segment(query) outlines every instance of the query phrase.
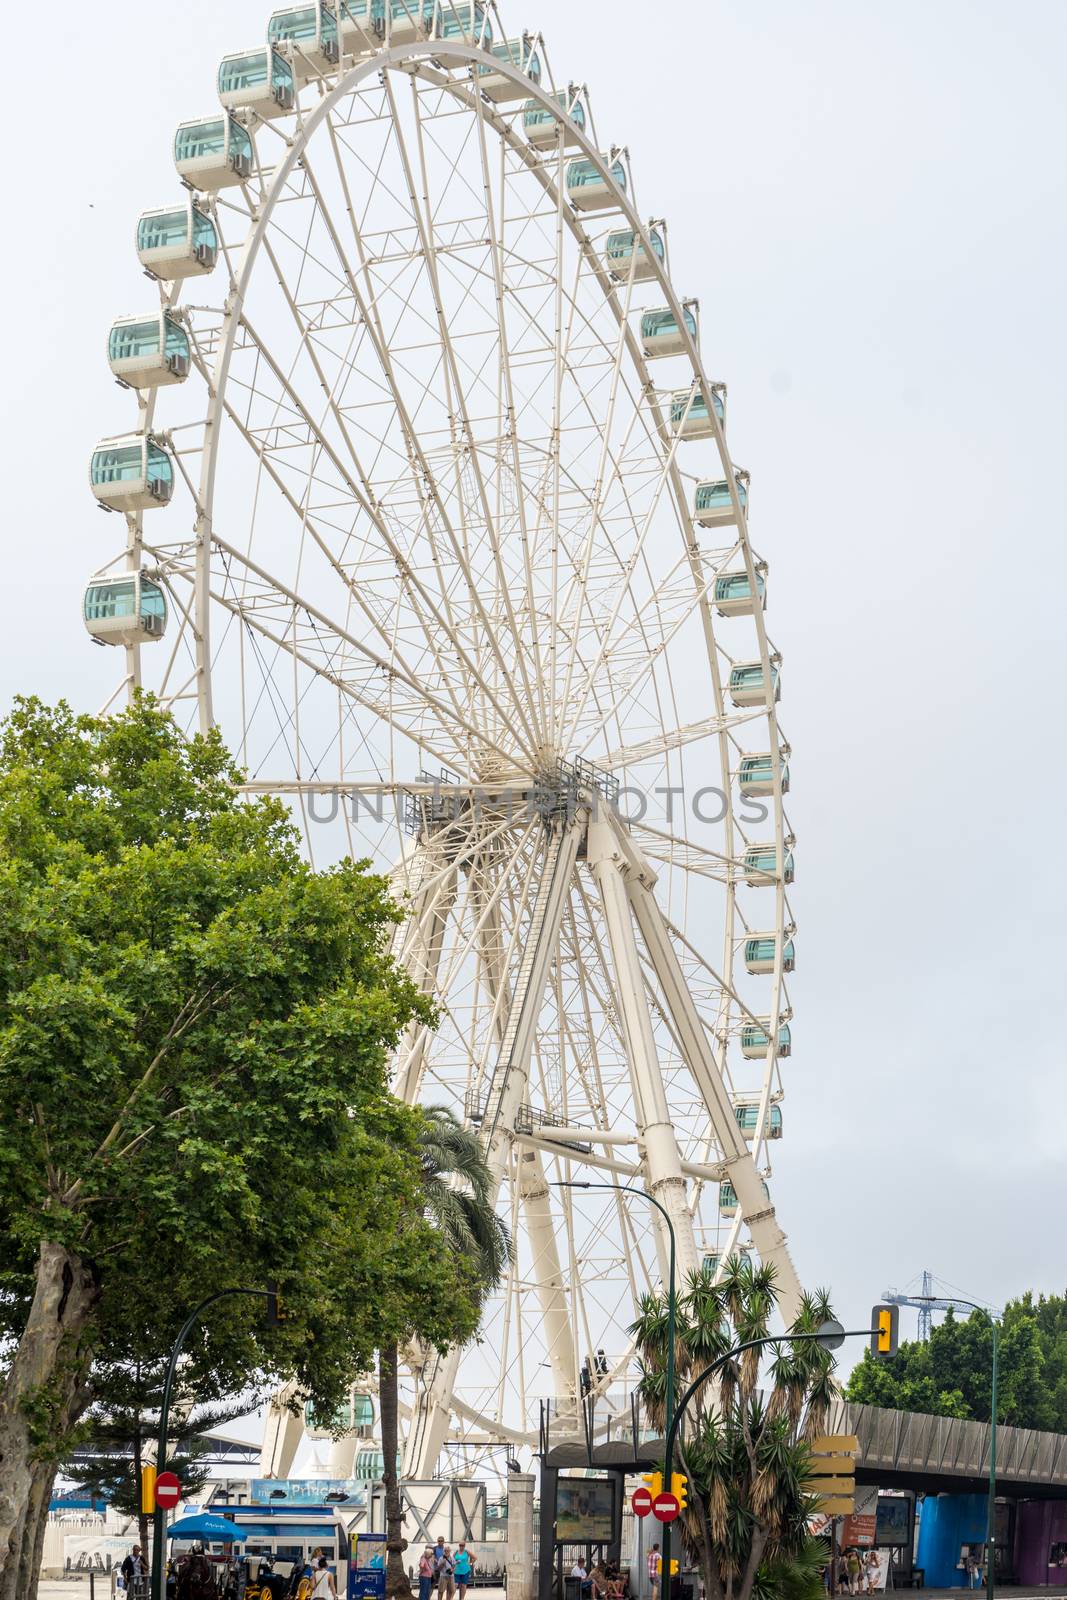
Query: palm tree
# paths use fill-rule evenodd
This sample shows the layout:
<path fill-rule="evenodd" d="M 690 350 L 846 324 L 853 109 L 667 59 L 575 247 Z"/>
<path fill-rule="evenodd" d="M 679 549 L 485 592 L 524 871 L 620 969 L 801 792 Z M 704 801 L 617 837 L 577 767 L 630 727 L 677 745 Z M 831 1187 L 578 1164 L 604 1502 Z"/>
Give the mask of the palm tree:
<path fill-rule="evenodd" d="M 765 1396 L 759 1392 L 760 1350 L 752 1350 L 731 1361 L 693 1399 L 679 1447 L 683 1469 L 690 1481 L 689 1502 L 681 1528 L 684 1544 L 701 1565 L 709 1600 L 816 1600 L 822 1591 L 818 1572 L 826 1551 L 807 1534 L 807 1521 L 814 1504 L 809 1488 L 809 1439 L 824 1429 L 828 1405 L 835 1393 L 831 1356 L 814 1343 L 791 1344 L 787 1331 L 769 1364 Z M 773 1266 L 735 1257 L 726 1263 L 718 1284 L 708 1269 L 690 1275 L 679 1303 L 676 1360 L 679 1372 L 698 1373 L 736 1345 L 765 1336 L 777 1301 Z M 653 1427 L 664 1425 L 665 1297 L 655 1294 L 643 1298 L 638 1318 L 631 1328 L 642 1364 L 639 1392 Z M 811 1333 L 831 1315 L 826 1294 L 805 1297 L 790 1333 Z"/>
<path fill-rule="evenodd" d="M 419 1157 L 426 1218 L 437 1229 L 474 1288 L 477 1298 L 482 1302 L 498 1284 L 512 1258 L 512 1247 L 508 1229 L 494 1212 L 491 1175 L 479 1139 L 442 1106 L 424 1109 L 419 1137 Z M 379 1352 L 379 1393 L 387 1531 L 386 1595 L 392 1599 L 408 1600 L 411 1590 L 403 1558 L 402 1508 L 398 1472 L 398 1344 L 394 1342 Z"/>

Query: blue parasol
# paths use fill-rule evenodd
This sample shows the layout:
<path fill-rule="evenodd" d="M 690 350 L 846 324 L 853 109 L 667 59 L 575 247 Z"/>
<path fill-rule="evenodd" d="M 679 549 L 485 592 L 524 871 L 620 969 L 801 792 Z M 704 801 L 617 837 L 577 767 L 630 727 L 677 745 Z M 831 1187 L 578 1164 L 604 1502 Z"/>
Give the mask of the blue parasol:
<path fill-rule="evenodd" d="M 167 1536 L 172 1539 L 201 1540 L 206 1543 L 233 1542 L 245 1542 L 248 1536 L 232 1521 L 214 1513 L 205 1511 L 186 1514 L 167 1529 Z"/>

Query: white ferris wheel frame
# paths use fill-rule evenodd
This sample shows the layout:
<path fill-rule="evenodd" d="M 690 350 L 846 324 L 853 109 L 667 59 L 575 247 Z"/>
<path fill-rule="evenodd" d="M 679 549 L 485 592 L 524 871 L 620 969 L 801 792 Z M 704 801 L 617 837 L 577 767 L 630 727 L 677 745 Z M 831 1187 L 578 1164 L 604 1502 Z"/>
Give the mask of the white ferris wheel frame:
<path fill-rule="evenodd" d="M 656 861 L 696 866 L 725 885 L 722 973 L 703 963 L 741 1014 L 757 1022 L 735 991 L 732 966 L 737 948 L 736 835 L 732 809 L 724 816 L 724 853 L 696 862 L 695 847 L 650 828 L 635 830 L 595 807 L 596 796 L 581 791 L 575 815 L 549 833 L 539 880 L 530 875 L 529 938 L 511 995 L 501 974 L 496 1013 L 498 1052 L 487 1103 L 487 1152 L 499 1191 L 512 1178 L 517 1153 L 527 1160 L 512 1208 L 524 1214 L 557 1394 L 578 1402 L 577 1350 L 544 1164 L 564 1155 L 571 1170 L 642 1184 L 668 1204 L 677 1225 L 682 1269 L 699 1265 L 686 1186 L 730 1177 L 739 1204 L 726 1255 L 746 1225 L 761 1258 L 775 1262 L 784 1315 L 797 1310 L 801 1289 L 759 1170 L 776 1070 L 783 1001 L 783 950 L 792 926 L 782 865 L 788 843 L 780 772 L 788 750 L 781 737 L 773 692 L 759 708 L 769 734 L 777 872 L 774 885 L 775 959 L 765 1023 L 769 1041 L 752 1148 L 741 1136 L 723 1074 L 723 1060 L 693 999 L 677 949 L 686 936 L 666 918 L 655 896 Z M 313 139 L 342 100 L 378 76 L 410 72 L 448 91 L 499 137 L 557 200 L 559 220 L 603 288 L 634 371 L 642 376 L 676 502 L 687 503 L 669 417 L 665 419 L 620 293 L 558 183 L 565 157 L 560 137 L 555 185 L 547 163 L 468 79 L 453 79 L 450 68 L 491 69 L 559 119 L 558 100 L 510 63 L 465 40 L 428 40 L 389 47 L 343 71 L 309 112 L 296 107 L 297 126 L 259 204 L 232 273 L 209 390 L 196 503 L 196 556 L 192 612 L 185 618 L 196 644 L 195 680 L 179 686 L 169 700 L 195 699 L 201 730 L 212 728 L 212 557 L 221 550 L 294 605 L 305 603 L 298 594 L 214 533 L 213 514 L 230 366 L 247 299 L 276 205 Z M 608 1130 L 517 1127 L 537 1022 L 580 852 L 596 886 L 631 1072 L 642 1102 L 636 1160 L 622 1160 L 623 1143 Z M 405 1475 L 427 1477 L 450 1440 L 475 1446 L 532 1444 L 533 1431 L 472 1410 L 455 1391 L 463 1351 L 444 1358 L 423 1358 L 405 1453 Z M 673 1132 L 649 1007 L 647 967 L 655 974 L 671 1034 L 704 1102 L 720 1158 L 701 1164 L 681 1160 Z M 396 951 L 426 990 L 434 988 L 456 868 L 425 849 L 407 922 L 397 933 Z M 666 307 L 673 313 L 692 372 L 692 395 L 710 396 L 713 388 L 663 259 L 657 255 L 627 189 L 620 187 L 588 128 L 568 126 L 575 155 L 593 164 L 612 195 L 613 209 L 641 244 Z M 714 713 L 703 729 L 677 729 L 677 742 L 716 734 L 721 771 L 729 772 L 728 732 L 741 721 L 728 715 L 708 585 L 695 544 L 690 542 L 689 559 L 715 698 Z M 757 569 L 747 534 L 747 518 L 719 417 L 709 403 L 710 420 L 751 595 L 757 595 Z M 302 1429 L 281 1406 L 273 1408 L 265 1450 L 275 1471 L 286 1471 Z M 407 1100 L 417 1100 L 428 1041 L 422 1032 L 406 1040 L 396 1064 L 396 1091 Z M 776 661 L 759 604 L 752 611 L 764 684 L 770 685 Z M 397 664 L 349 633 L 345 643 L 383 673 L 395 674 Z M 129 519 L 128 568 L 140 571 L 143 555 L 141 517 Z M 247 789 L 307 795 L 330 784 L 250 782 Z M 141 647 L 127 646 L 127 674 L 118 692 L 141 687 Z M 141 428 L 151 431 L 155 390 L 140 396 Z M 368 330 L 385 373 L 389 354 L 369 317 Z M 392 398 L 403 416 L 402 390 L 394 381 Z M 441 325 L 442 346 L 451 358 L 447 323 Z M 592 1148 L 573 1153 L 576 1134 Z M 411 860 L 400 871 L 411 888 Z M 163 306 L 177 304 L 178 283 Z M 429 271 L 434 251 L 422 241 Z M 485 921 L 500 913 L 487 903 Z"/>

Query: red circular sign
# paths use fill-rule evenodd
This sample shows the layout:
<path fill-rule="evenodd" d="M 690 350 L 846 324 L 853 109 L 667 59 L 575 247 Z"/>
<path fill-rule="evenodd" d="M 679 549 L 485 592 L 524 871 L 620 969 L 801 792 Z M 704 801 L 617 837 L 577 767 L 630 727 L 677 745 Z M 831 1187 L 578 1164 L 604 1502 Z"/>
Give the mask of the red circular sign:
<path fill-rule="evenodd" d="M 181 1485 L 177 1476 L 171 1472 L 163 1472 L 158 1475 L 155 1486 L 155 1493 L 157 1504 L 165 1510 L 171 1509 L 177 1505 L 181 1497 Z"/>
<path fill-rule="evenodd" d="M 647 1516 L 653 1510 L 653 1500 L 650 1492 L 647 1488 L 643 1487 L 634 1491 L 631 1501 L 633 1513 L 640 1518 Z"/>
<path fill-rule="evenodd" d="M 655 1498 L 652 1507 L 655 1517 L 662 1522 L 671 1522 L 679 1516 L 681 1508 L 677 1497 L 669 1491 L 664 1491 Z"/>

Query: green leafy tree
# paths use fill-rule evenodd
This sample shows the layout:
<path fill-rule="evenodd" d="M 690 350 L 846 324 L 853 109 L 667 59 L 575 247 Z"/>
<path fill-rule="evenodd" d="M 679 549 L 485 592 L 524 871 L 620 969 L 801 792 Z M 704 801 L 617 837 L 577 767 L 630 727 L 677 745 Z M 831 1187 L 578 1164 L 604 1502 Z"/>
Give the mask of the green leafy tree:
<path fill-rule="evenodd" d="M 891 1360 L 877 1360 L 867 1351 L 848 1379 L 846 1394 L 851 1401 L 885 1407 L 986 1421 L 990 1418 L 992 1350 L 992 1333 L 988 1317 L 978 1310 L 963 1318 L 950 1311 L 943 1322 L 933 1328 L 929 1342 L 905 1341 Z M 1008 1303 L 1000 1322 L 999 1351 L 998 1422 L 1050 1431 L 1067 1431 L 1067 1298 L 1056 1296 L 1034 1298 L 1030 1293 Z"/>
<path fill-rule="evenodd" d="M 679 1455 L 689 1482 L 688 1504 L 681 1527 L 685 1550 L 700 1566 L 709 1600 L 822 1600 L 821 1570 L 826 1558 L 825 1542 L 810 1537 L 807 1525 L 815 1504 L 809 1489 L 809 1438 L 822 1430 L 834 1388 L 831 1355 L 813 1342 L 791 1344 L 787 1332 L 768 1364 L 759 1349 L 727 1362 L 715 1379 L 704 1384 L 690 1403 Z M 773 1267 L 735 1258 L 728 1262 L 718 1285 L 707 1267 L 689 1277 L 677 1318 L 676 1369 L 680 1383 L 688 1386 L 700 1372 L 738 1345 L 766 1336 L 777 1302 Z M 667 1297 L 661 1293 L 645 1295 L 632 1329 L 641 1357 L 640 1393 L 652 1426 L 664 1427 L 667 1338 Z M 806 1297 L 790 1333 L 813 1333 L 831 1314 L 825 1293 Z"/>
<path fill-rule="evenodd" d="M 426 1215 L 451 1262 L 443 1277 L 421 1284 L 422 1296 L 453 1307 L 457 1320 L 453 1339 L 466 1340 L 475 1333 L 482 1303 L 503 1275 L 512 1251 L 507 1229 L 495 1213 L 490 1172 L 478 1137 L 460 1124 L 449 1110 L 439 1107 L 426 1109 L 420 1126 L 419 1161 Z M 400 1341 L 418 1336 L 418 1323 L 413 1319 L 395 1328 L 395 1336 L 379 1353 L 379 1386 L 387 1533 L 386 1595 L 391 1600 L 405 1600 L 412 1594 L 403 1556 L 408 1543 L 404 1539 L 399 1479 L 398 1374 Z"/>
<path fill-rule="evenodd" d="M 160 1359 L 189 1307 L 218 1287 L 279 1281 L 289 1315 L 271 1330 L 256 1300 L 222 1300 L 195 1331 L 187 1348 L 197 1370 L 215 1372 L 222 1393 L 287 1379 L 331 1411 L 383 1341 L 380 1308 L 403 1302 L 408 1325 L 430 1340 L 452 1337 L 454 1318 L 423 1290 L 448 1272 L 444 1243 L 425 1217 L 418 1156 L 420 1118 L 386 1094 L 387 1060 L 405 1026 L 430 1017 L 426 1003 L 384 952 L 396 916 L 385 882 L 350 862 L 318 874 L 303 861 L 285 810 L 274 800 L 245 803 L 234 789 L 239 776 L 217 736 L 185 738 L 151 699 L 141 698 L 124 715 L 105 721 L 23 700 L 0 726 L 0 1346 L 6 1353 L 0 1408 L 0 1600 L 32 1597 L 52 1482 L 94 1397 L 95 1370 L 134 1315 L 151 1318 Z"/>
<path fill-rule="evenodd" d="M 80 1490 L 115 1507 L 119 1512 L 138 1519 L 141 1547 L 148 1549 L 150 1518 L 141 1509 L 141 1467 L 154 1459 L 165 1369 L 158 1353 L 158 1336 L 136 1316 L 131 1316 L 115 1349 L 98 1348 L 92 1367 L 93 1401 L 79 1430 L 76 1452 L 61 1463 L 61 1473 Z M 220 1386 L 218 1372 L 184 1361 L 178 1367 L 169 1429 L 168 1464 L 180 1479 L 185 1497 L 193 1500 L 209 1479 L 208 1448 L 202 1435 L 254 1410 L 264 1397 L 251 1393 L 238 1402 L 228 1402 Z M 148 1361 L 135 1352 L 134 1346 L 149 1352 Z"/>

